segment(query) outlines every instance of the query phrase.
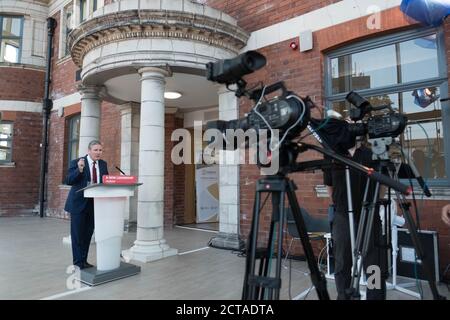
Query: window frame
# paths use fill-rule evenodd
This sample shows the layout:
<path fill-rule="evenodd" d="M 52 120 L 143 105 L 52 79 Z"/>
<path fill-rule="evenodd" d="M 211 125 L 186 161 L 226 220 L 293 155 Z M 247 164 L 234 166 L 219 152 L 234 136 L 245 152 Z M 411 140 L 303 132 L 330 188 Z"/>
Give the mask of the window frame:
<path fill-rule="evenodd" d="M 61 47 L 61 51 L 60 58 L 62 58 L 66 57 L 70 55 L 70 48 L 68 48 L 68 36 L 71 31 L 73 31 L 75 23 L 74 13 L 74 2 L 77 0 L 71 0 L 63 6 L 62 10 L 63 18 L 62 16 L 63 24 L 63 28 L 61 28 L 62 36 L 61 42 L 62 41 L 63 42 L 63 46 Z M 70 7 L 72 7 L 72 13 L 71 20 L 73 20 L 69 22 L 67 18 L 67 13 L 66 9 Z M 72 24 L 72 27 L 69 31 L 68 27 L 69 23 Z"/>
<path fill-rule="evenodd" d="M 98 4 L 98 0 L 90 0 L 88 4 L 88 0 L 79 0 L 79 6 L 80 12 L 79 10 L 80 18 L 80 23 L 84 22 L 89 16 L 99 8 Z M 88 12 L 84 12 L 83 5 L 85 2 L 86 4 L 86 11 Z M 103 7 L 104 5 L 104 1 L 102 5 Z"/>
<path fill-rule="evenodd" d="M 81 113 L 80 113 L 73 115 L 67 119 L 68 123 L 68 127 L 67 148 L 67 157 L 68 155 L 67 162 L 68 166 L 70 166 L 70 162 L 73 160 L 72 157 L 72 146 L 74 142 L 78 142 L 78 148 L 79 146 L 80 137 L 79 134 L 77 139 L 72 139 L 72 132 L 75 121 L 78 119 L 81 121 Z M 79 154 L 77 154 L 75 158 L 77 158 Z"/>
<path fill-rule="evenodd" d="M 14 132 L 14 122 L 12 121 L 0 121 L 0 124 L 10 124 L 11 126 L 11 138 L 8 139 L 0 138 L 0 141 L 11 141 L 10 154 L 10 159 L 2 160 L 0 160 L 0 164 L 5 164 L 12 163 L 13 161 L 13 150 Z"/>
<path fill-rule="evenodd" d="M 3 39 L 19 39 L 19 48 L 17 58 L 17 62 L 1 61 L 0 62 L 1 63 L 3 63 L 20 64 L 22 59 L 23 38 L 24 26 L 24 17 L 19 15 L 1 14 L 0 15 L 0 45 Z M 3 20 L 5 17 L 8 18 L 20 18 L 20 36 L 16 37 L 3 37 L 2 32 L 3 34 Z"/>
<path fill-rule="evenodd" d="M 442 28 L 432 28 L 428 27 L 395 33 L 375 38 L 365 40 L 325 53 L 324 66 L 324 72 L 325 104 L 326 109 L 331 109 L 333 102 L 344 101 L 348 92 L 332 94 L 332 78 L 331 61 L 336 58 L 382 47 L 418 38 L 436 34 L 437 52 L 438 67 L 439 73 L 437 77 L 411 82 L 361 90 L 356 91 L 361 95 L 365 97 L 372 96 L 378 96 L 384 94 L 397 94 L 401 92 L 410 91 L 417 88 L 434 86 L 439 87 L 441 97 L 446 98 L 449 96 L 448 80 L 448 71 L 444 33 Z M 436 187 L 450 187 L 450 101 L 445 101 L 441 103 L 441 111 L 443 138 L 443 144 L 445 152 L 445 166 L 446 178 L 441 178 L 437 179 L 429 178 L 427 180 L 428 185 Z"/>

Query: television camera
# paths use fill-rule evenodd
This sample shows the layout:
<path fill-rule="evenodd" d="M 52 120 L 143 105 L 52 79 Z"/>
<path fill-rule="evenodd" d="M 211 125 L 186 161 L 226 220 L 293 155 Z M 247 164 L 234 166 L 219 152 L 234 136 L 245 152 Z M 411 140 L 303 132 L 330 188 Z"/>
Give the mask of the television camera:
<path fill-rule="evenodd" d="M 365 123 L 352 126 L 347 121 L 334 119 L 319 120 L 311 118 L 311 109 L 316 107 L 310 97 L 301 97 L 286 89 L 284 82 L 277 82 L 271 85 L 251 90 L 246 89 L 247 83 L 242 77 L 263 67 L 266 63 L 266 57 L 255 51 L 248 51 L 234 58 L 208 63 L 206 67 L 206 76 L 208 80 L 226 85 L 229 90 L 231 85 L 236 84 L 237 88 L 234 92 L 237 97 L 245 96 L 255 102 L 254 108 L 242 118 L 229 121 L 212 121 L 207 123 L 207 129 L 217 129 L 222 133 L 228 149 L 234 150 L 238 147 L 235 143 L 227 141 L 225 136 L 226 130 L 253 129 L 259 134 L 262 129 L 268 130 L 272 140 L 274 129 L 278 130 L 281 139 L 274 145 L 270 143 L 270 151 L 277 151 L 280 169 L 275 174 L 261 178 L 257 181 L 253 216 L 246 251 L 246 270 L 242 296 L 243 300 L 279 299 L 281 280 L 282 229 L 286 218 L 285 198 L 287 197 L 297 228 L 311 274 L 311 279 L 320 300 L 329 300 L 325 278 L 318 268 L 295 193 L 297 187 L 287 174 L 294 172 L 320 169 L 331 164 L 329 160 L 318 160 L 297 162 L 298 155 L 307 150 L 314 150 L 337 162 L 349 167 L 365 175 L 372 180 L 387 185 L 403 194 L 410 193 L 408 187 L 372 169 L 352 161 L 338 151 L 350 149 L 355 143 L 357 134 L 376 133 L 377 138 L 381 135 L 373 128 L 375 123 L 382 122 L 391 135 L 399 130 L 397 118 L 376 118 Z M 272 215 L 268 242 L 264 252 L 257 248 L 260 213 L 267 199 L 261 202 L 263 192 L 272 198 Z M 299 135 L 306 127 L 315 136 L 324 147 L 305 143 Z M 363 102 L 361 114 L 366 114 L 370 109 Z M 281 90 L 281 95 L 270 98 L 266 95 Z M 277 268 L 270 268 L 275 254 Z M 256 272 L 256 259 L 260 260 L 259 271 Z M 277 242 L 277 250 L 272 251 Z M 389 122 L 392 126 L 388 127 Z"/>

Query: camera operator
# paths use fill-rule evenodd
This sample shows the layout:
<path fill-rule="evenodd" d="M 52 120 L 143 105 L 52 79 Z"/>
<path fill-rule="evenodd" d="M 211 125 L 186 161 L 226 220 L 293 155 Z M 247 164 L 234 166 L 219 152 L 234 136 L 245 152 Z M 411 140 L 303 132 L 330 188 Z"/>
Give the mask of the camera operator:
<path fill-rule="evenodd" d="M 334 164 L 331 170 L 324 169 L 324 184 L 327 186 L 335 208 L 334 220 L 332 223 L 332 234 L 335 264 L 335 270 L 334 277 L 339 300 L 350 300 L 348 290 L 351 284 L 352 260 L 352 251 L 350 235 L 349 217 L 347 201 L 347 191 L 345 171 L 345 166 Z M 386 293 L 386 254 L 381 246 L 381 222 L 379 214 L 379 207 L 377 204 L 374 216 L 374 222 L 367 254 L 363 262 L 365 271 L 369 265 L 376 265 L 380 267 L 380 274 L 381 278 L 379 282 L 382 286 L 373 289 L 367 288 L 367 300 L 384 300 Z M 363 203 L 364 192 L 367 181 L 367 177 L 360 173 L 350 170 L 350 176 L 352 195 L 353 210 L 355 214 L 355 227 L 357 226 Z M 371 150 L 361 141 L 357 141 L 354 147 L 350 148 L 345 155 L 356 162 L 369 167 L 374 167 Z M 368 199 L 373 199 L 374 186 L 372 183 L 369 189 Z M 381 194 L 383 189 L 380 186 Z M 371 275 L 367 273 L 367 278 Z"/>

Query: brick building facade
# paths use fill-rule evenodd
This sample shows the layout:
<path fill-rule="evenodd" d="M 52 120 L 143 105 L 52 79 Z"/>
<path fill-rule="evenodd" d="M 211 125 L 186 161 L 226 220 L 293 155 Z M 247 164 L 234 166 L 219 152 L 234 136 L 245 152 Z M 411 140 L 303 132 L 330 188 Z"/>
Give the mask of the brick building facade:
<path fill-rule="evenodd" d="M 117 174 L 115 166 L 125 167 L 138 176 L 142 164 L 138 153 L 139 129 L 143 124 L 140 113 L 125 106 L 129 102 L 143 104 L 133 88 L 142 85 L 139 68 L 170 65 L 174 76 L 165 79 L 167 87 L 176 86 L 178 73 L 191 75 L 193 84 L 201 88 L 196 93 L 205 93 L 212 90 L 215 97 L 207 101 L 194 100 L 188 108 L 166 100 L 166 110 L 164 116 L 164 157 L 163 184 L 164 200 L 161 214 L 164 227 L 190 222 L 185 214 L 188 197 L 195 197 L 194 190 L 189 190 L 187 182 L 188 166 L 172 164 L 170 151 L 176 143 L 169 140 L 174 129 L 192 127 L 190 120 L 196 118 L 204 123 L 212 119 L 230 120 L 230 110 L 241 117 L 254 106 L 244 98 L 235 103 L 229 96 L 224 106 L 220 104 L 222 93 L 215 87 L 206 87 L 206 81 L 196 80 L 205 62 L 231 57 L 248 49 L 256 50 L 266 56 L 268 65 L 245 78 L 250 86 L 260 81 L 270 84 L 283 79 L 288 89 L 302 96 L 310 95 L 317 104 L 333 107 L 334 99 L 327 90 L 327 79 L 331 77 L 329 67 L 334 53 L 359 44 L 373 42 L 379 39 L 402 37 L 423 30 L 422 26 L 408 20 L 399 8 L 399 3 L 387 5 L 385 1 L 374 1 L 377 10 L 368 10 L 367 5 L 353 6 L 344 1 L 331 0 L 323 1 L 266 1 L 172 1 L 97 1 L 98 10 L 79 17 L 79 0 L 22 1 L 36 6 L 34 19 L 23 18 L 23 29 L 39 26 L 43 31 L 40 39 L 45 43 L 44 13 L 58 22 L 54 38 L 51 91 L 54 107 L 51 113 L 49 135 L 49 159 L 46 196 L 46 212 L 48 216 L 69 218 L 63 207 L 69 188 L 63 182 L 70 155 L 69 148 L 71 120 L 80 115 L 83 122 L 83 86 L 99 86 L 99 92 L 96 99 L 100 99 L 99 137 L 104 143 L 104 159 L 108 162 L 110 172 Z M 3 121 L 14 122 L 12 162 L 0 165 L 0 181 L 4 187 L 0 192 L 0 216 L 32 214 L 38 202 L 39 164 L 42 118 L 37 105 L 42 100 L 44 83 L 44 61 L 31 43 L 37 39 L 37 35 L 33 38 L 22 37 L 22 61 L 0 62 L 0 108 Z M 250 228 L 256 181 L 260 171 L 253 165 L 241 165 L 226 182 L 220 181 L 219 186 L 226 190 L 226 201 L 221 197 L 221 217 L 225 215 L 227 221 L 220 219 L 220 232 L 225 239 L 231 234 L 242 240 L 247 238 Z M 450 187 L 447 175 L 435 183 L 430 183 L 435 196 L 422 201 L 421 229 L 438 231 L 441 269 L 450 261 L 450 230 L 440 221 L 440 208 L 450 200 Z M 330 200 L 323 191 L 321 172 L 291 175 L 298 187 L 297 194 L 299 203 L 315 216 L 325 217 Z M 149 14 L 149 21 L 160 17 L 151 10 L 164 10 L 172 12 L 171 21 L 173 29 L 183 36 L 151 34 L 158 26 L 154 25 L 149 29 L 137 28 L 134 12 Z M 450 63 L 450 24 L 448 20 L 435 31 L 441 39 L 440 67 Z M 290 42 L 299 40 L 299 31 L 312 30 L 313 48 L 305 52 L 290 49 Z M 188 15 L 194 12 L 204 17 L 198 30 L 180 27 Z M 22 17 L 25 13 L 21 8 L 11 9 L 6 0 L 0 7 L 0 15 Z M 129 205 L 128 220 L 139 223 L 139 202 L 137 198 Z M 130 136 L 125 137 L 125 108 L 137 125 L 130 123 Z M 208 18 L 220 21 L 219 36 L 211 31 Z M 269 234 L 270 214 L 265 211 L 262 233 Z M 314 159 L 318 156 L 309 152 L 300 155 L 302 161 Z M 446 110 L 442 115 L 442 131 L 447 130 L 445 120 L 449 118 Z M 15 107 L 12 102 L 31 102 L 32 106 Z M 447 83 L 447 89 L 441 91 L 442 97 L 448 88 L 448 70 L 441 82 Z M 377 26 L 369 28 L 368 19 L 376 19 Z M 450 156 L 447 148 L 445 152 L 447 171 Z M 126 27 L 114 29 L 118 22 L 125 22 Z M 72 46 L 67 55 L 63 52 L 67 44 Z M 207 112 L 215 112 L 216 117 L 208 118 Z M 143 41 L 147 38 L 154 40 L 150 45 Z M 151 225 L 141 225 L 142 230 L 148 230 Z M 230 30 L 233 26 L 238 30 L 234 35 Z M 312 116 L 321 116 L 316 110 Z M 194 38 L 194 33 L 204 38 Z M 100 87 L 108 89 L 105 94 Z"/>

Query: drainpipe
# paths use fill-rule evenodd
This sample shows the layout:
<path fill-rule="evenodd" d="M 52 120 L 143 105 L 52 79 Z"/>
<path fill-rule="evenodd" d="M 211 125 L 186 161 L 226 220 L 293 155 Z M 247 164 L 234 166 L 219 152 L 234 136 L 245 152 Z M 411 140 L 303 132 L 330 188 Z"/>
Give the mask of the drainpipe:
<path fill-rule="evenodd" d="M 40 217 L 43 218 L 44 216 L 45 186 L 45 176 L 47 169 L 47 159 L 48 137 L 48 126 L 49 118 L 53 104 L 53 101 L 49 97 L 49 91 L 51 82 L 50 77 L 52 54 L 52 50 L 54 31 L 56 27 L 56 20 L 52 18 L 48 18 L 47 21 L 48 36 L 47 45 L 47 60 L 45 82 L 44 96 L 43 101 L 43 129 L 41 145 L 40 178 L 39 208 Z"/>

